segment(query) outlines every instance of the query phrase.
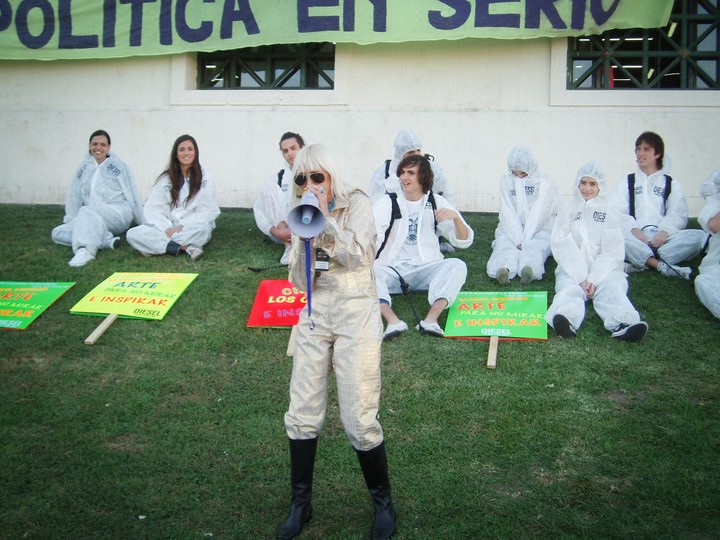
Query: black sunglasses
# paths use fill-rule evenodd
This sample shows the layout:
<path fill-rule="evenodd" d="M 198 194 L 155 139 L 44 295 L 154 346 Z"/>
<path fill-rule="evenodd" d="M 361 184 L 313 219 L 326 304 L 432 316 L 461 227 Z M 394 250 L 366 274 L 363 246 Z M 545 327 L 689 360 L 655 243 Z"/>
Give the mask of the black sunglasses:
<path fill-rule="evenodd" d="M 325 180 L 325 175 L 320 172 L 315 172 L 309 174 L 310 179 L 317 184 L 322 184 Z M 296 185 L 300 186 L 305 184 L 307 180 L 307 173 L 299 173 L 294 179 Z"/>

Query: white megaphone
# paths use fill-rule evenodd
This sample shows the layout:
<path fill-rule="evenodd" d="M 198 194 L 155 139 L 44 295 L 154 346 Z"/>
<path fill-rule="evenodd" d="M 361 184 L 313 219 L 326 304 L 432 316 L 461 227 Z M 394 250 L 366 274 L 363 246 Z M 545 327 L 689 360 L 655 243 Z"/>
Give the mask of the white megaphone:
<path fill-rule="evenodd" d="M 302 238 L 313 238 L 324 229 L 325 221 L 325 216 L 319 207 L 319 202 L 317 196 L 311 191 L 307 191 L 302 197 L 300 203 L 289 211 L 288 218 L 288 225 L 291 231 Z"/>

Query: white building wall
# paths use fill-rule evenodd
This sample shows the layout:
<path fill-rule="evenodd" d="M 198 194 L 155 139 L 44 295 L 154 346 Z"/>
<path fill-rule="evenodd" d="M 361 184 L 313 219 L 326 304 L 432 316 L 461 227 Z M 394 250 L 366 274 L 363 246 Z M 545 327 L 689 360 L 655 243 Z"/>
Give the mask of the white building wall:
<path fill-rule="evenodd" d="M 505 155 L 519 141 L 532 147 L 544 171 L 553 176 L 567 197 L 578 166 L 590 159 L 602 158 L 612 186 L 634 168 L 634 140 L 641 131 L 654 130 L 662 135 L 673 164 L 671 174 L 681 181 L 693 216 L 702 208 L 698 186 L 719 164 L 720 91 L 566 91 L 566 39 L 513 41 L 465 39 L 459 41 L 337 46 L 335 90 L 329 91 L 195 91 L 195 55 L 106 60 L 42 62 L 0 62 L 0 158 L 3 164 L 0 203 L 61 204 L 73 173 L 86 148 L 89 133 L 101 127 L 111 133 L 114 149 L 132 167 L 143 196 L 166 165 L 173 141 L 179 134 L 190 133 L 198 140 L 202 164 L 214 174 L 222 207 L 251 207 L 260 183 L 276 173 L 282 163 L 277 145 L 280 135 L 287 130 L 300 132 L 308 142 L 323 142 L 333 150 L 348 180 L 364 188 L 373 170 L 392 155 L 392 142 L 400 127 L 410 127 L 422 136 L 425 151 L 434 154 L 450 180 L 462 211 L 496 212 L 498 208 L 497 180 L 506 169 Z"/>

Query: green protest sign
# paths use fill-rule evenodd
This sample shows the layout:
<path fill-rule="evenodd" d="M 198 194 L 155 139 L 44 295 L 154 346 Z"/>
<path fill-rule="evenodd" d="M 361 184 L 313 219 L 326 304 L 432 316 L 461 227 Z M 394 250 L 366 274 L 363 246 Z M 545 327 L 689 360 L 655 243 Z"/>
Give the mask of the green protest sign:
<path fill-rule="evenodd" d="M 53 282 L 49 283 L 37 282 L 22 282 L 0 281 L 0 329 L 24 330 L 41 314 L 61 296 L 75 284 L 74 282 Z"/>
<path fill-rule="evenodd" d="M 466 292 L 462 291 L 449 310 L 445 330 L 446 337 L 457 337 L 481 339 L 490 338 L 494 336 L 505 339 L 547 339 L 547 325 L 544 319 L 547 308 L 547 291 Z"/>
<path fill-rule="evenodd" d="M 667 24 L 674 0 L 195 0 L 0 0 L 0 59 L 82 59 L 174 54 L 188 52 L 225 50 L 263 45 L 311 42 L 360 43 L 426 41 L 471 38 L 519 39 L 589 35 L 620 28 L 657 28 Z"/>
<path fill-rule="evenodd" d="M 89 315 L 102 315 L 115 314 L 122 317 L 157 320 L 162 320 L 179 297 L 199 274 L 193 273 L 142 273 L 120 272 L 112 275 L 93 289 L 70 310 L 72 314 Z"/>

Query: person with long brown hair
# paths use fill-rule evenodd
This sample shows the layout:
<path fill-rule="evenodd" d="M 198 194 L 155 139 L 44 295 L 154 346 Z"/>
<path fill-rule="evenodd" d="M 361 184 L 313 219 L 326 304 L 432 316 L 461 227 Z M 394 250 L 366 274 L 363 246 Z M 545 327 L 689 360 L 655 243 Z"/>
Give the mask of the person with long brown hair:
<path fill-rule="evenodd" d="M 168 254 L 176 256 L 184 252 L 194 260 L 203 255 L 203 246 L 209 241 L 220 211 L 217 203 L 213 178 L 200 164 L 198 144 L 193 137 L 186 134 L 177 138 L 173 146 L 168 166 L 158 178 L 153 189 L 144 206 L 146 224 L 135 227 L 127 232 L 128 243 L 143 254 L 150 255 Z"/>

